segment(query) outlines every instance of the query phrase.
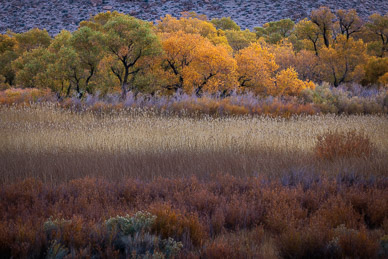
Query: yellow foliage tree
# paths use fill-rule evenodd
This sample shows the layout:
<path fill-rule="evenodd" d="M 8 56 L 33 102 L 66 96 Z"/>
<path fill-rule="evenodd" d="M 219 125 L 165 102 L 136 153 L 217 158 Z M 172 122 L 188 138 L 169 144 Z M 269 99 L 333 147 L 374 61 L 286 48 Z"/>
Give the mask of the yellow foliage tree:
<path fill-rule="evenodd" d="M 378 83 L 387 88 L 388 88 L 388 72 L 386 73 L 380 77 L 379 78 Z"/>
<path fill-rule="evenodd" d="M 236 75 L 236 70 L 237 66 L 236 62 L 225 47 L 221 46 L 215 46 L 207 40 L 203 44 L 195 48 L 195 57 L 191 65 L 186 67 L 183 73 L 186 78 L 185 83 L 185 88 L 189 90 L 191 86 L 199 97 L 204 91 L 212 93 L 220 91 L 224 93 L 235 88 L 237 86 Z"/>
<path fill-rule="evenodd" d="M 275 45 L 269 44 L 267 45 L 270 52 L 274 55 L 276 64 L 279 66 L 278 71 L 286 69 L 290 67 L 295 67 L 296 63 L 296 55 L 293 49 L 293 47 L 291 43 L 285 41 Z"/>
<path fill-rule="evenodd" d="M 297 96 L 303 89 L 313 89 L 315 88 L 315 84 L 313 82 L 309 81 L 303 81 L 299 79 L 298 78 L 298 73 L 292 68 L 288 68 L 288 69 L 280 71 L 276 76 L 275 86 L 270 89 L 270 94 L 274 96 L 281 95 Z"/>
<path fill-rule="evenodd" d="M 388 73 L 388 56 L 387 58 L 383 58 L 375 57 L 371 56 L 365 66 L 365 75 L 363 79 L 362 80 L 362 84 L 365 85 L 372 85 L 377 83 L 380 77 L 384 75 L 386 73 Z"/>
<path fill-rule="evenodd" d="M 227 48 L 231 50 L 224 32 L 221 30 L 217 31 L 216 27 L 212 23 L 207 20 L 206 16 L 200 16 L 193 13 L 183 13 L 182 17 L 178 19 L 169 15 L 167 15 L 157 22 L 156 29 L 159 33 L 170 33 L 177 32 L 181 31 L 187 34 L 198 34 L 208 39 L 215 45 L 222 45 Z"/>
<path fill-rule="evenodd" d="M 238 79 L 240 86 L 244 88 L 248 88 L 258 94 L 261 93 L 266 93 L 266 89 L 273 87 L 274 83 L 273 77 L 275 72 L 278 68 L 278 66 L 275 62 L 275 57 L 269 51 L 266 47 L 262 47 L 260 43 L 253 43 L 248 47 L 239 51 L 239 53 L 235 56 L 238 66 Z"/>
<path fill-rule="evenodd" d="M 168 79 L 169 83 L 165 88 L 169 90 L 175 90 L 182 89 L 188 92 L 194 91 L 199 95 L 204 91 L 208 91 L 212 92 L 230 89 L 234 87 L 236 82 L 235 78 L 236 62 L 230 54 L 227 49 L 222 46 L 215 46 L 207 39 L 198 34 L 189 34 L 179 31 L 178 32 L 164 33 L 160 35 L 164 52 L 163 61 L 163 65 L 167 73 L 165 75 Z"/>
<path fill-rule="evenodd" d="M 342 83 L 353 81 L 357 82 L 361 80 L 364 74 L 363 64 L 367 61 L 366 47 L 362 40 L 357 41 L 352 38 L 347 39 L 345 35 L 339 35 L 333 45 L 328 48 L 322 48 L 320 55 L 320 63 L 319 67 L 322 73 L 323 79 L 337 86 Z"/>

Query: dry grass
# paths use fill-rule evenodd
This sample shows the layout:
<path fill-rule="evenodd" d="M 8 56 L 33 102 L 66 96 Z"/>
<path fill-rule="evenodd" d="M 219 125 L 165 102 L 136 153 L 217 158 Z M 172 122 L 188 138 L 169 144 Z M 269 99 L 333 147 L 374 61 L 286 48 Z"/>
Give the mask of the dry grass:
<path fill-rule="evenodd" d="M 150 179 L 161 176 L 166 177 L 175 177 L 195 175 L 200 178 L 219 173 L 226 173 L 238 176 L 250 176 L 261 175 L 272 176 L 287 175 L 291 172 L 339 173 L 347 172 L 388 176 L 388 117 L 370 116 L 335 116 L 331 115 L 295 117 L 290 119 L 261 117 L 204 118 L 200 119 L 156 116 L 139 111 L 128 114 L 129 112 L 106 115 L 97 115 L 90 112 L 77 114 L 46 105 L 26 108 L 0 107 L 0 182 L 9 182 L 19 178 L 36 177 L 46 182 L 67 180 L 87 176 L 102 176 L 117 180 L 127 177 Z M 330 131 L 348 132 L 354 130 L 364 132 L 378 151 L 367 159 L 342 158 L 331 161 L 322 161 L 314 158 L 314 148 L 318 136 Z"/>

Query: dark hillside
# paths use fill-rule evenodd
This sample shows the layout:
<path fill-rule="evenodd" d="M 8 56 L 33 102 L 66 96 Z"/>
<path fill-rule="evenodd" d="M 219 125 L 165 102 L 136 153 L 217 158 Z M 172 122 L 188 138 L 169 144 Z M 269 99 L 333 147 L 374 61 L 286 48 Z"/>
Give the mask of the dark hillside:
<path fill-rule="evenodd" d="M 75 30 L 79 22 L 88 18 L 92 15 L 108 10 L 115 10 L 132 15 L 141 19 L 154 21 L 167 14 L 177 16 L 183 11 L 193 11 L 206 15 L 210 18 L 226 17 L 231 16 L 243 29 L 247 28 L 251 29 L 264 23 L 286 18 L 298 20 L 307 16 L 312 9 L 316 9 L 323 5 L 328 6 L 334 10 L 339 9 L 356 9 L 362 18 L 367 18 L 371 13 L 388 11 L 388 1 L 380 0 L 348 0 L 344 1 L 330 0 L 265 0 L 261 1 L 247 0 L 224 0 L 220 1 L 212 0 L 28 0 L 0 0 L 0 33 L 4 33 L 9 29 L 19 33 L 35 27 L 47 29 L 51 34 L 56 35 L 61 29 Z"/>

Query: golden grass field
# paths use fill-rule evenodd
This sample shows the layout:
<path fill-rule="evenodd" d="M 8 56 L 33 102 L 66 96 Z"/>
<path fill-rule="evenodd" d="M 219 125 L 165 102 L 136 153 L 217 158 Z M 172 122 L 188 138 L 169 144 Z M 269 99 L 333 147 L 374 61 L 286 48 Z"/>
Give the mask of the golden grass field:
<path fill-rule="evenodd" d="M 238 176 L 249 176 L 261 174 L 272 176 L 280 175 L 294 171 L 313 171 L 317 173 L 337 174 L 341 170 L 347 172 L 388 176 L 388 118 L 384 116 L 344 116 L 324 115 L 293 117 L 289 119 L 263 117 L 187 118 L 157 116 L 143 112 L 109 114 L 77 113 L 47 105 L 23 108 L 0 107 L 0 172 L 2 182 L 12 181 L 19 178 L 36 177 L 45 181 L 60 181 L 87 176 L 102 176 L 117 180 L 123 177 L 134 177 L 144 179 L 154 178 L 159 176 L 170 177 L 195 175 L 201 177 L 222 173 Z M 338 159 L 334 161 L 321 161 L 314 158 L 313 149 L 319 135 L 329 131 L 347 132 L 352 130 L 365 133 L 375 146 L 377 151 L 368 159 Z"/>

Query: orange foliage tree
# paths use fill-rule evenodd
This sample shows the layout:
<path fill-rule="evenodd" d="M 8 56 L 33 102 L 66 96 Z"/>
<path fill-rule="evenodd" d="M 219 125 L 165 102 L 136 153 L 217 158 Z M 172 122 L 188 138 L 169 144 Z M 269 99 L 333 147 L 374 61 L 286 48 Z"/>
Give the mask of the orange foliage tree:
<path fill-rule="evenodd" d="M 275 62 L 275 56 L 269 52 L 269 51 L 266 47 L 262 47 L 260 43 L 253 43 L 248 47 L 242 50 L 236 55 L 236 59 L 238 66 L 238 81 L 241 87 L 248 88 L 252 90 L 256 93 L 266 93 L 266 89 L 273 86 L 274 82 L 273 77 L 275 72 L 278 68 L 278 66 Z"/>
<path fill-rule="evenodd" d="M 156 26 L 156 30 L 161 33 L 171 33 L 180 31 L 184 32 L 188 34 L 198 34 L 210 40 L 213 44 L 218 45 L 222 45 L 225 47 L 230 48 L 229 44 L 224 32 L 220 29 L 218 32 L 214 24 L 208 21 L 206 16 L 196 15 L 198 14 L 192 13 L 184 12 L 181 18 L 178 19 L 169 15 L 167 15 L 157 22 Z"/>
<path fill-rule="evenodd" d="M 161 34 L 162 44 L 164 52 L 163 63 L 166 72 L 165 76 L 169 77 L 169 83 L 165 88 L 169 90 L 175 90 L 182 89 L 188 92 L 195 91 L 197 95 L 201 95 L 204 90 L 212 92 L 221 90 L 224 91 L 231 89 L 235 86 L 235 79 L 236 63 L 233 58 L 229 53 L 227 49 L 222 46 L 215 46 L 207 39 L 198 34 L 188 34 L 181 31 Z"/>

